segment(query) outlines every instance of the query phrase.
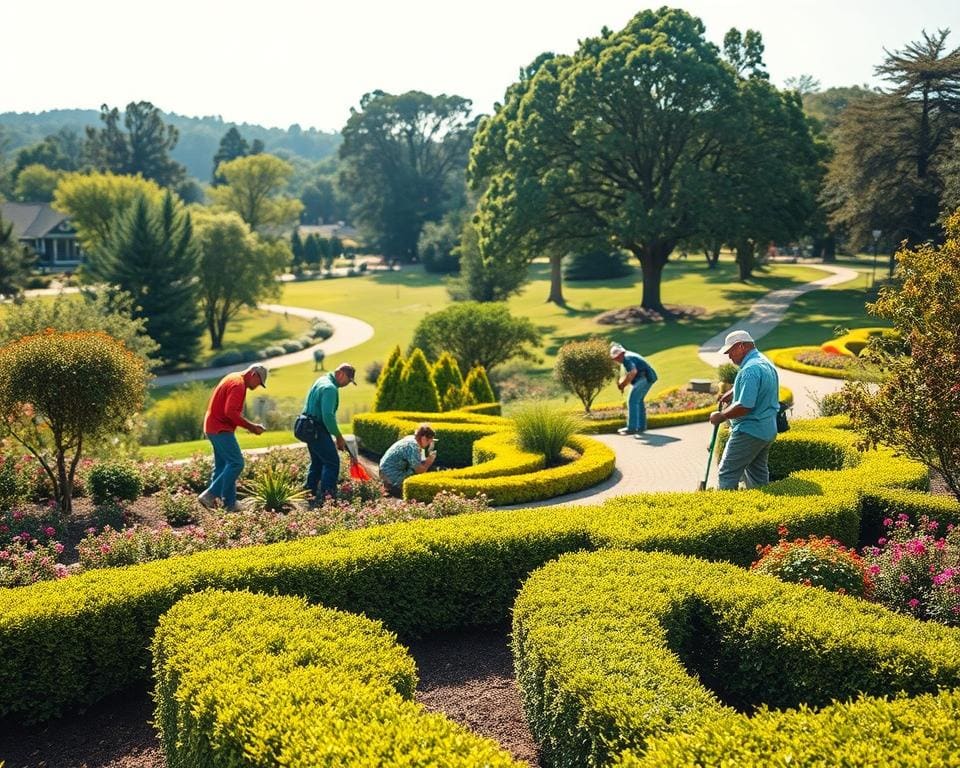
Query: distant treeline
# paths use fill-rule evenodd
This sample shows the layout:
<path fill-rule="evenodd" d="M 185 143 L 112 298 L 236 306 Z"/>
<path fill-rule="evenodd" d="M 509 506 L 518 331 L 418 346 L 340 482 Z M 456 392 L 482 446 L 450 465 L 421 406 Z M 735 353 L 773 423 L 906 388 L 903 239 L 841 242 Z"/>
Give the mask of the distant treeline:
<path fill-rule="evenodd" d="M 162 113 L 165 122 L 176 127 L 179 132 L 179 140 L 169 156 L 186 167 L 190 175 L 204 182 L 210 179 L 212 158 L 216 154 L 221 139 L 231 126 L 236 126 L 247 141 L 262 140 L 268 152 L 289 157 L 293 155 L 315 162 L 335 154 L 342 141 L 341 134 L 334 132 L 324 132 L 311 128 L 302 130 L 297 123 L 287 129 L 271 128 L 245 123 L 239 124 L 225 121 L 216 116 L 186 117 L 171 113 Z M 64 128 L 75 132 L 82 137 L 87 126 L 102 128 L 99 110 L 59 109 L 35 113 L 0 112 L 0 127 L 4 128 L 9 144 L 6 149 L 10 152 L 36 143 Z"/>

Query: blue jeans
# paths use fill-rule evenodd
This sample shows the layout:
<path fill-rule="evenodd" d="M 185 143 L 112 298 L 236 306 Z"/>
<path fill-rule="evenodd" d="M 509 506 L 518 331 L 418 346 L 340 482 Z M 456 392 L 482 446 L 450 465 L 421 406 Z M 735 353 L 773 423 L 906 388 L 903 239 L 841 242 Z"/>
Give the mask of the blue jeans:
<path fill-rule="evenodd" d="M 234 432 L 224 432 L 205 435 L 212 444 L 214 456 L 214 467 L 211 482 L 204 494 L 209 497 L 222 498 L 226 508 L 231 508 L 237 503 L 237 480 L 244 467 L 244 459 Z"/>
<path fill-rule="evenodd" d="M 628 399 L 628 408 L 627 429 L 642 431 L 646 429 L 647 423 L 646 412 L 644 400 L 652 385 L 646 378 L 637 377 L 633 382 Z"/>
<path fill-rule="evenodd" d="M 306 441 L 311 461 L 308 470 L 304 488 L 321 501 L 328 496 L 336 498 L 340 464 L 340 457 L 333 438 L 329 433 L 324 431 L 313 440 Z"/>
<path fill-rule="evenodd" d="M 732 433 L 725 447 L 718 471 L 718 487 L 722 490 L 737 490 L 741 478 L 745 472 L 747 488 L 753 488 L 769 484 L 768 452 L 774 441 L 765 441 L 743 432 L 738 431 Z"/>

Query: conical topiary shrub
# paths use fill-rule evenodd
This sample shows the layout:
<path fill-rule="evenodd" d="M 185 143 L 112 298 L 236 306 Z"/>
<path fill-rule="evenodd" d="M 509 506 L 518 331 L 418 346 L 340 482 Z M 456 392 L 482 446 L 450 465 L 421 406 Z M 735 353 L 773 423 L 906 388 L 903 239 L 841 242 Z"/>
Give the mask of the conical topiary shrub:
<path fill-rule="evenodd" d="M 433 367 L 432 372 L 437 391 L 440 396 L 442 411 L 456 410 L 462 404 L 462 396 L 463 378 L 456 360 L 449 352 L 443 352 Z M 450 392 L 455 393 L 451 397 Z"/>
<path fill-rule="evenodd" d="M 463 405 L 470 405 L 496 402 L 496 398 L 490 384 L 484 367 L 479 365 L 471 369 L 467 376 L 463 386 L 464 397 Z"/>
<path fill-rule="evenodd" d="M 400 392 L 404 362 L 398 345 L 391 354 L 383 368 L 378 379 L 372 410 L 378 412 L 398 409 L 397 403 Z"/>
<path fill-rule="evenodd" d="M 422 351 L 417 347 L 408 358 L 404 366 L 396 403 L 396 410 L 427 412 L 440 412 L 440 405 L 437 390 L 433 380 L 430 367 Z"/>

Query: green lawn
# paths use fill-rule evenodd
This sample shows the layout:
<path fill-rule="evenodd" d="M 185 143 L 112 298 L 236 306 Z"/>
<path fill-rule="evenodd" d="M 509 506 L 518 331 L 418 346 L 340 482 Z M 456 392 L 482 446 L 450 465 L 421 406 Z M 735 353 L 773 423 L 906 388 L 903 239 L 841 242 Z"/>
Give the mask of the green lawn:
<path fill-rule="evenodd" d="M 259 309 L 255 310 L 244 309 L 228 324 L 221 349 L 215 350 L 211 349 L 209 333 L 205 333 L 201 339 L 201 348 L 199 357 L 193 367 L 206 367 L 215 356 L 233 350 L 262 349 L 283 340 L 296 338 L 309 332 L 311 325 L 310 321 L 300 317 L 278 314 Z"/>
<path fill-rule="evenodd" d="M 510 300 L 511 313 L 528 316 L 544 331 L 543 360 L 528 366 L 528 373 L 541 378 L 550 378 L 557 350 L 565 341 L 596 335 L 615 340 L 650 358 L 660 377 L 654 392 L 698 376 L 711 375 L 711 369 L 699 361 L 696 352 L 701 343 L 745 314 L 752 302 L 769 291 L 821 278 L 824 272 L 797 265 L 774 265 L 747 284 L 736 281 L 736 268 L 732 261 L 722 261 L 715 270 L 707 270 L 702 260 L 694 259 L 668 264 L 664 272 L 663 300 L 670 304 L 688 304 L 706 307 L 707 314 L 694 320 L 620 329 L 597 324 L 593 318 L 603 311 L 639 303 L 642 285 L 639 271 L 613 281 L 565 283 L 564 292 L 568 307 L 560 308 L 545 302 L 549 286 L 548 265 L 537 263 L 531 267 L 532 279 L 521 295 Z M 439 278 L 416 267 L 406 267 L 400 271 L 355 278 L 286 284 L 280 303 L 335 312 L 359 317 L 374 326 L 375 336 L 364 344 L 326 359 L 327 370 L 346 360 L 358 368 L 358 386 L 342 389 L 339 419 L 349 423 L 352 415 L 369 410 L 375 389 L 362 379 L 366 368 L 374 361 L 384 361 L 396 343 L 406 349 L 416 325 L 424 315 L 448 305 L 449 297 Z M 267 396 L 301 402 L 315 375 L 312 362 L 271 370 Z M 601 395 L 600 400 L 615 400 L 620 396 L 613 383 Z M 167 390 L 156 390 L 153 397 L 163 397 Z"/>

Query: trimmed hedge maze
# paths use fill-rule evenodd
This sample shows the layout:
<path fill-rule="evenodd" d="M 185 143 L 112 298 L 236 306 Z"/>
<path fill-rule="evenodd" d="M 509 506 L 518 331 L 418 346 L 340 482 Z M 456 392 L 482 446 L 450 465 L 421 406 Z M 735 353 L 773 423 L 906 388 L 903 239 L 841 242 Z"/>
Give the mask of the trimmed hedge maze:
<path fill-rule="evenodd" d="M 778 764 L 780 727 L 787 750 L 813 750 L 811 739 L 847 743 L 874 723 L 887 723 L 879 762 L 851 755 L 849 764 L 937 764 L 937 754 L 960 752 L 960 738 L 948 720 L 956 709 L 954 693 L 836 705 L 820 714 L 764 712 L 749 720 L 734 710 L 808 702 L 815 706 L 862 689 L 872 697 L 956 686 L 958 631 L 923 624 L 844 598 L 784 585 L 734 569 L 753 560 L 756 545 L 778 541 L 777 526 L 788 525 L 792 535 L 827 534 L 852 546 L 864 528 L 892 511 L 933 512 L 941 519 L 960 519 L 960 505 L 925 498 L 925 468 L 885 451 L 858 454 L 841 418 L 799 423 L 773 447 L 774 461 L 804 467 L 760 491 L 634 495 L 594 506 L 515 510 L 383 526 L 245 550 L 214 551 L 0 591 L 0 713 L 18 721 L 37 721 L 94 701 L 150 676 L 150 644 L 164 615 L 185 596 L 212 589 L 296 596 L 313 605 L 364 615 L 403 637 L 505 622 L 529 574 L 566 554 L 604 550 L 633 550 L 566 557 L 533 578 L 516 608 L 519 679 L 535 731 L 551 755 L 587 755 L 585 764 L 636 763 L 655 754 L 684 765 L 690 755 L 726 749 L 744 756 L 744 764 Z M 159 691 L 165 730 L 206 740 L 217 754 L 239 747 L 264 756 L 256 765 L 307 764 L 300 747 L 327 730 L 303 724 L 324 712 L 343 725 L 342 739 L 383 744 L 381 736 L 350 715 L 353 701 L 374 707 L 390 740 L 409 745 L 412 733 L 428 733 L 435 764 L 510 764 L 488 743 L 468 736 L 459 757 L 436 758 L 450 741 L 443 725 L 426 725 L 405 696 L 410 686 L 403 667 L 374 629 L 292 603 L 255 605 L 250 612 L 210 607 L 203 596 L 177 610 L 156 637 Z M 551 599 L 536 587 L 575 566 L 616 577 L 623 588 L 578 618 L 571 632 L 559 618 L 546 628 L 545 613 L 600 602 L 604 579 L 587 574 Z M 207 677 L 191 660 L 203 651 L 190 638 L 209 622 L 213 662 L 250 646 L 250 660 L 228 665 L 239 670 L 264 653 L 264 674 Z M 647 637 L 647 651 L 619 629 L 618 602 L 634 606 L 642 595 L 634 626 Z M 322 655 L 320 676 L 337 675 L 345 682 L 315 698 L 295 681 L 309 678 Z M 409 754 L 392 753 L 352 763 L 394 766 L 418 764 Z M 360 677 L 348 656 L 362 646 L 381 671 L 365 669 Z M 207 702 L 208 692 L 223 704 L 197 709 L 196 724 L 185 721 L 187 701 Z M 230 764 L 227 757 L 203 756 L 170 764 L 193 765 Z M 636 553 L 654 551 L 729 563 L 725 565 Z M 920 748 L 939 738 L 931 758 L 908 746 L 915 737 Z M 264 723 L 258 697 L 269 694 L 270 723 Z M 223 722 L 240 724 L 220 741 Z M 821 444 L 816 460 L 806 460 L 811 447 Z M 223 625 L 235 612 L 251 617 Z M 305 646 L 307 634 L 319 637 L 318 646 Z M 346 637 L 342 645 L 327 642 L 331 634 Z"/>
<path fill-rule="evenodd" d="M 353 429 L 365 448 L 381 455 L 396 440 L 414 431 L 419 423 L 429 421 L 437 435 L 437 457 L 442 464 L 459 468 L 415 475 L 404 481 L 403 495 L 406 500 L 430 501 L 443 489 L 469 497 L 484 493 L 493 505 L 508 505 L 547 499 L 588 488 L 609 477 L 615 469 L 615 453 L 602 443 L 580 435 L 574 437 L 567 443 L 580 454 L 579 458 L 565 465 L 545 469 L 543 456 L 522 451 L 515 444 L 511 420 L 495 416 L 459 411 L 432 413 L 389 411 L 359 415 L 354 418 Z"/>

